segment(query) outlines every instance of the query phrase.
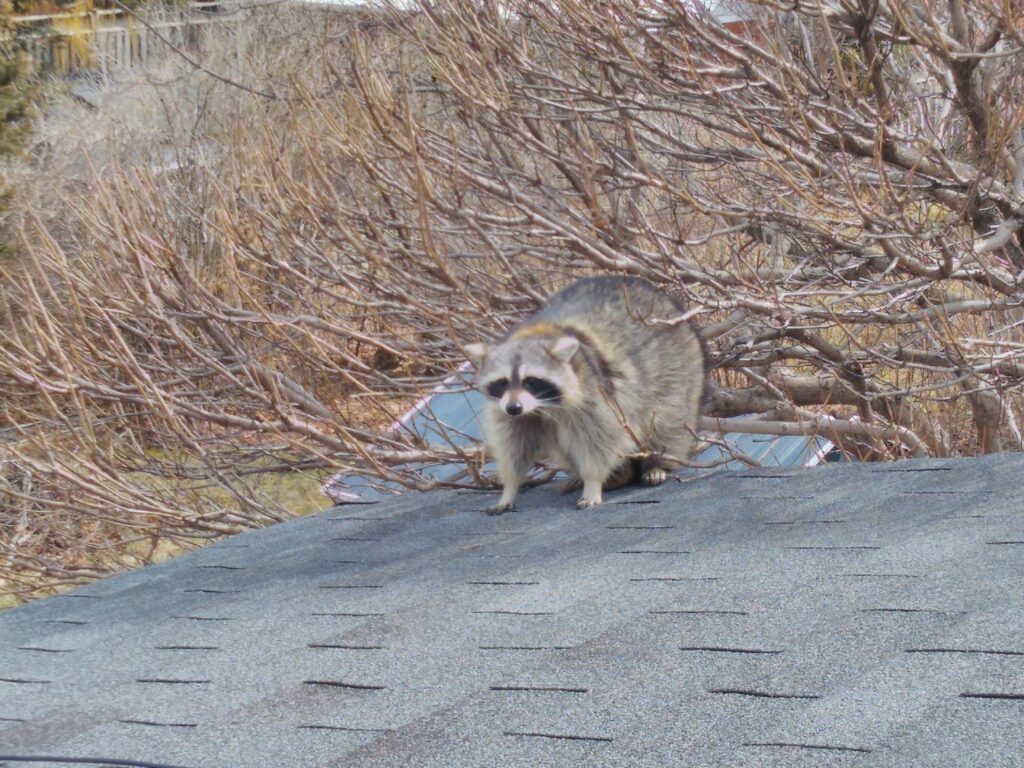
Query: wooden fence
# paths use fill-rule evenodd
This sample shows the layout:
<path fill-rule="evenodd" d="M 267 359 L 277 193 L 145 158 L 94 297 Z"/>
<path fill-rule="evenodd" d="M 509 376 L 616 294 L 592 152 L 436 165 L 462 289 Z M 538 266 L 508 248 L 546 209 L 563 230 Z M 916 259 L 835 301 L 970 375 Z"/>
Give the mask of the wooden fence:
<path fill-rule="evenodd" d="M 204 25 L 240 21 L 240 12 L 220 2 L 192 2 L 180 8 L 161 10 L 159 17 L 140 12 L 141 18 L 119 9 L 98 9 L 42 15 L 20 16 L 13 18 L 15 38 L 39 70 L 64 75 L 84 70 L 108 71 L 147 63 L 152 52 L 161 49 L 168 43 L 177 47 L 188 47 L 195 42 L 200 28 Z"/>

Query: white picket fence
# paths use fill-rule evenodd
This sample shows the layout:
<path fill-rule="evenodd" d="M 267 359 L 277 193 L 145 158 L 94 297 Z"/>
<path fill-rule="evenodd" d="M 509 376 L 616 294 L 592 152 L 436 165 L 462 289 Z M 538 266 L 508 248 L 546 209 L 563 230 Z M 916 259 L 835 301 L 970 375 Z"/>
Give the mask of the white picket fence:
<path fill-rule="evenodd" d="M 14 34 L 39 70 L 64 75 L 84 70 L 108 71 L 147 63 L 152 53 L 170 44 L 179 48 L 188 47 L 195 42 L 200 28 L 208 24 L 239 23 L 240 13 L 229 4 L 209 2 L 190 2 L 179 9 L 162 11 L 158 18 L 140 11 L 139 16 L 117 9 L 97 9 L 89 11 L 14 17 Z"/>

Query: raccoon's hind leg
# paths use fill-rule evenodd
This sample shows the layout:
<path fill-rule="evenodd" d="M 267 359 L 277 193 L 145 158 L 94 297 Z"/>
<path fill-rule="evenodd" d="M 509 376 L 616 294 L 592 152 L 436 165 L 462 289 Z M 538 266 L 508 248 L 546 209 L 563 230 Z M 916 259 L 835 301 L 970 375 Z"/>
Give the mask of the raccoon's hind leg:
<path fill-rule="evenodd" d="M 688 432 L 676 435 L 669 445 L 668 454 L 674 458 L 670 458 L 662 453 L 655 453 L 643 458 L 638 476 L 641 483 L 648 486 L 656 486 L 662 484 L 667 478 L 670 473 L 679 469 L 683 466 L 682 461 L 686 460 L 692 451 L 695 442 L 693 436 Z"/>
<path fill-rule="evenodd" d="M 668 477 L 669 473 L 678 469 L 681 465 L 677 462 L 669 460 L 665 456 L 658 454 L 653 454 L 646 457 L 642 460 L 639 476 L 640 481 L 643 485 L 652 486 L 656 486 L 662 484 Z"/>

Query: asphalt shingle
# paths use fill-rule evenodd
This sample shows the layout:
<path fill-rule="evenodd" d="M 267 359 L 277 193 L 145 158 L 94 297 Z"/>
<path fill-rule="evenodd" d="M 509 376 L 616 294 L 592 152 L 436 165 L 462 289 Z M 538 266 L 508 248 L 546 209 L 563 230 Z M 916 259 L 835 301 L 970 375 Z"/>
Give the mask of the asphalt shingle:
<path fill-rule="evenodd" d="M 730 473 L 611 494 L 605 507 L 581 512 L 551 488 L 527 491 L 518 512 L 494 519 L 479 512 L 491 497 L 455 492 L 403 496 L 370 505 L 351 506 L 241 535 L 174 561 L 123 575 L 0 614 L 0 753 L 137 760 L 201 768 L 307 768 L 337 766 L 622 766 L 1019 766 L 1024 749 L 1024 513 L 1020 454 L 980 458 Z"/>

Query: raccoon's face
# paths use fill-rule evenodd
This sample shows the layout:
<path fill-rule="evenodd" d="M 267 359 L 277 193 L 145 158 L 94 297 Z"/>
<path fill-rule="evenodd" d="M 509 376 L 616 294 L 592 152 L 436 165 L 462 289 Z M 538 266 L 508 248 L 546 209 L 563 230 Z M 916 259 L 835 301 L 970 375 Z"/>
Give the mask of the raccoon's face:
<path fill-rule="evenodd" d="M 477 366 L 477 388 L 506 414 L 513 417 L 529 414 L 539 409 L 557 407 L 577 398 L 579 390 L 579 382 L 569 362 L 579 345 L 579 341 L 573 337 L 564 336 L 557 338 L 541 338 L 519 339 L 514 337 L 493 348 L 477 344 L 467 345 L 466 350 Z"/>

